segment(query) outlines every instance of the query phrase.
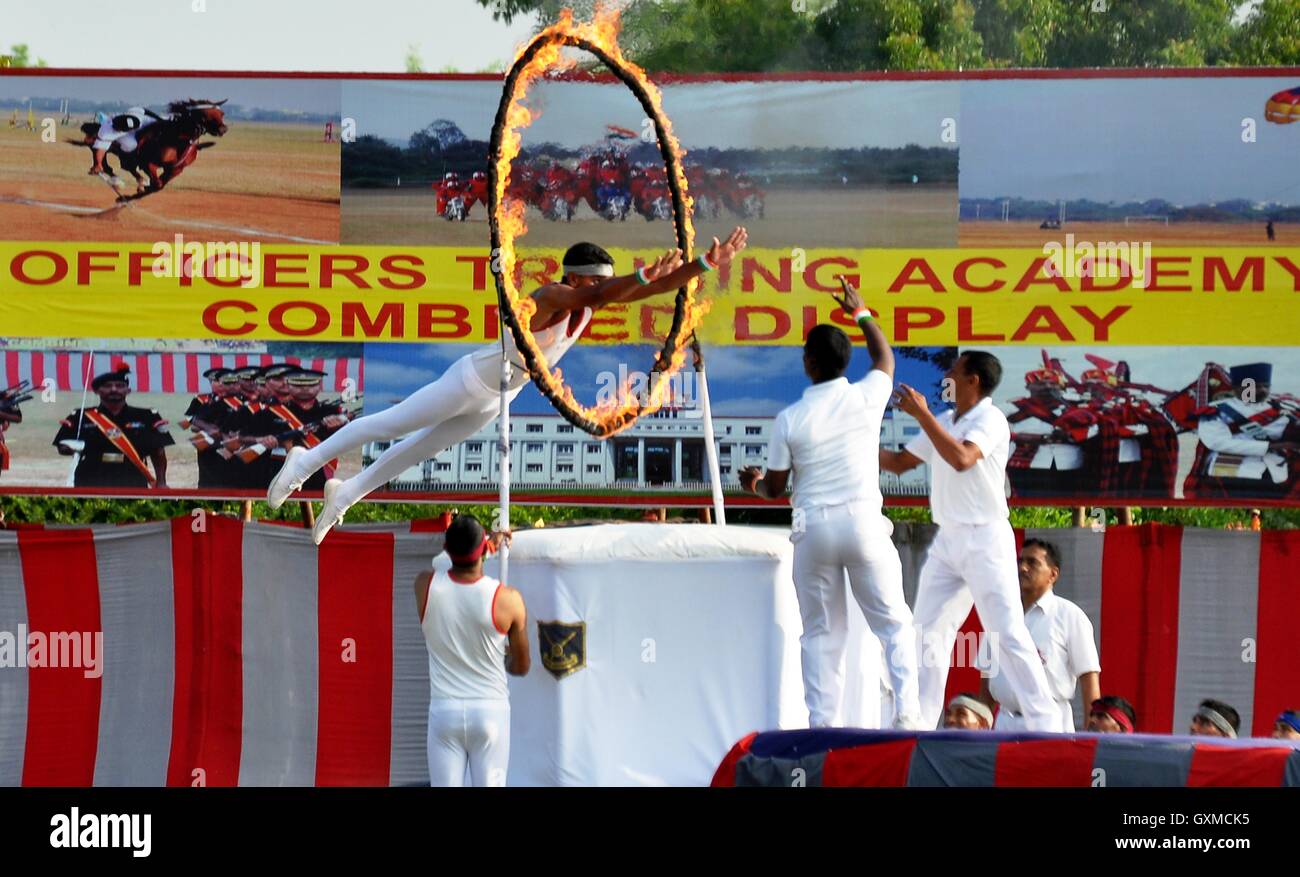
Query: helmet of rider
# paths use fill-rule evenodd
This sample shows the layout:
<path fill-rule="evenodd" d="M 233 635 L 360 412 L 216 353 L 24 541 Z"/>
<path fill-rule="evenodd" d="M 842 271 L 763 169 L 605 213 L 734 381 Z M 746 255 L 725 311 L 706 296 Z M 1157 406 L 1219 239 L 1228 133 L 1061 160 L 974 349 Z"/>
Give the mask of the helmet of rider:
<path fill-rule="evenodd" d="M 127 132 L 135 130 L 140 127 L 140 120 L 132 115 L 125 114 L 114 117 L 113 122 L 113 128 L 118 131 Z"/>

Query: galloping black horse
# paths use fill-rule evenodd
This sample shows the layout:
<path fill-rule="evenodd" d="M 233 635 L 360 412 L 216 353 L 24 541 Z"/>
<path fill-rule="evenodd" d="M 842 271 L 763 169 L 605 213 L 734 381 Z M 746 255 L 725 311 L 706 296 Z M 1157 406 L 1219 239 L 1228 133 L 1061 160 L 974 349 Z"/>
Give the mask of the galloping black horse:
<path fill-rule="evenodd" d="M 122 169 L 134 177 L 138 188 L 133 195 L 119 195 L 118 201 L 137 199 L 161 190 L 195 160 L 200 150 L 213 146 L 214 142 L 198 142 L 203 135 L 222 136 L 228 130 L 221 107 L 226 101 L 190 100 L 171 102 L 168 107 L 170 115 L 164 118 L 149 112 L 157 121 L 139 130 L 135 135 L 137 146 L 133 152 L 122 152 L 117 141 L 112 144 L 108 153 L 117 156 Z M 92 148 L 100 125 L 91 122 L 80 126 L 86 137 L 81 141 L 68 141 Z M 147 189 L 140 173 L 141 169 L 148 175 L 149 183 Z M 118 180 L 105 161 L 104 165 L 113 181 Z"/>

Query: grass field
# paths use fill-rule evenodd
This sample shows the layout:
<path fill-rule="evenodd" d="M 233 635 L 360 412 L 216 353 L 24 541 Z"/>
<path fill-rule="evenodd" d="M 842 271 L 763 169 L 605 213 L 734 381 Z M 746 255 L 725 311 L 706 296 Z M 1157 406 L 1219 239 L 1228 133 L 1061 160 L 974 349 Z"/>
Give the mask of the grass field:
<path fill-rule="evenodd" d="M 697 220 L 696 241 L 724 235 L 739 223 L 748 226 L 750 247 L 784 248 L 791 247 L 949 247 L 956 246 L 957 191 L 952 187 L 902 186 L 872 189 L 773 190 L 767 194 L 765 217 L 743 220 L 724 211 L 719 220 Z M 343 192 L 342 235 L 347 243 L 487 247 L 489 238 L 485 208 L 477 204 L 465 222 L 451 222 L 436 216 L 433 190 L 421 188 L 385 190 L 349 189 Z M 668 247 L 674 238 L 667 222 L 652 223 L 635 214 L 620 222 L 609 222 L 598 217 L 583 203 L 572 223 L 545 220 L 537 210 L 528 210 L 529 234 L 521 241 L 529 246 L 564 247 L 587 238 L 607 247 Z"/>
<path fill-rule="evenodd" d="M 1140 222 L 1125 226 L 1124 222 L 1072 222 L 1067 220 L 1064 229 L 1040 229 L 1037 222 L 963 221 L 959 227 L 960 247 L 1028 247 L 1039 248 L 1051 242 L 1066 244 L 1065 234 L 1073 234 L 1077 241 L 1099 241 L 1149 243 L 1153 246 L 1267 246 L 1300 247 L 1300 224 L 1276 223 L 1275 227 L 1276 241 L 1267 241 L 1264 223 L 1215 223 L 1211 222 L 1169 223 Z"/>
<path fill-rule="evenodd" d="M 22 405 L 23 423 L 10 426 L 4 437 L 11 453 L 11 468 L 2 474 L 6 486 L 25 486 L 60 487 L 66 484 L 71 458 L 59 455 L 52 442 L 59 428 L 60 421 L 80 406 L 81 393 L 62 393 L 56 402 L 46 403 L 34 399 Z M 164 393 L 132 393 L 127 400 L 131 406 L 156 409 L 170 425 L 169 429 L 177 444 L 167 449 L 168 464 L 167 485 L 174 488 L 196 488 L 198 475 L 196 451 L 187 438 L 189 433 L 178 425 L 192 397 L 187 395 Z M 360 453 L 356 452 L 340 460 L 340 477 L 346 478 L 360 470 Z M 98 404 L 95 395 L 90 393 L 87 405 Z"/>
<path fill-rule="evenodd" d="M 196 161 L 161 192 L 115 210 L 115 193 L 100 179 L 87 175 L 91 160 L 89 149 L 64 142 L 82 135 L 76 126 L 58 128 L 58 142 L 46 143 L 37 132 L 7 127 L 8 107 L 0 109 L 0 165 L 0 236 L 13 240 L 86 240 L 149 241 L 167 239 L 178 232 L 200 240 L 314 241 L 337 242 L 339 225 L 339 144 L 322 143 L 320 126 L 231 121 L 226 136 L 211 139 L 216 145 L 201 152 Z M 134 192 L 134 180 L 119 173 L 128 183 L 127 192 Z M 108 162 L 117 170 L 117 158 L 109 157 Z"/>

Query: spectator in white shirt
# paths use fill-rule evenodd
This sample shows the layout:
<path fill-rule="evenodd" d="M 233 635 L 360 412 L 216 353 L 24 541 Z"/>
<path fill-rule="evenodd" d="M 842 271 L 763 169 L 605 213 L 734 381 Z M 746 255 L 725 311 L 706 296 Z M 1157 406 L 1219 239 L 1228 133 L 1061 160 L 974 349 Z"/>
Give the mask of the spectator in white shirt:
<path fill-rule="evenodd" d="M 1000 380 L 1002 370 L 998 359 L 985 351 L 964 351 L 944 378 L 956 407 L 936 417 L 929 411 L 925 395 L 900 382 L 897 393 L 899 408 L 917 419 L 922 431 L 901 451 L 880 450 L 881 467 L 898 475 L 928 461 L 931 471 L 930 506 L 938 528 L 920 575 L 914 615 L 921 629 L 923 648 L 919 670 L 922 717 L 927 727 L 937 727 L 943 707 L 949 660 L 959 627 L 974 604 L 987 635 L 996 642 L 996 661 L 1018 703 L 1027 731 L 1063 731 L 1063 726 L 1019 601 L 1014 534 L 1009 522 L 1004 480 L 1011 434 L 1007 420 L 990 398 Z"/>
<path fill-rule="evenodd" d="M 845 577 L 873 633 L 882 641 L 895 702 L 894 727 L 920 729 L 915 632 L 903 592 L 901 562 L 891 538 L 893 524 L 883 515 L 877 454 L 883 414 L 892 391 L 895 356 L 854 287 L 842 280 L 844 299 L 836 299 L 861 327 L 874 366 L 862 380 L 851 384 L 844 376 L 853 351 L 848 336 L 835 326 L 822 324 L 811 329 L 804 347 L 803 366 L 812 383 L 799 401 L 780 412 L 775 420 L 764 474 L 756 467 L 746 467 L 738 474 L 745 489 L 767 499 L 781 497 L 793 472 L 793 578 L 803 624 L 801 652 L 805 698 L 812 728 L 837 724 L 843 699 L 844 661 L 848 622 Z"/>
<path fill-rule="evenodd" d="M 1060 553 L 1052 543 L 1030 537 L 1025 540 L 1020 554 L 1018 568 L 1021 598 L 1026 623 L 1044 666 L 1050 691 L 1061 715 L 1063 730 L 1074 731 L 1072 702 L 1077 689 L 1081 691 L 1084 704 L 1090 705 L 1100 697 L 1099 662 L 1092 624 L 1080 607 L 1055 593 L 1054 586 L 1061 575 Z M 999 709 L 994 728 L 1000 731 L 1024 730 L 1023 720 L 1015 693 L 994 666 L 984 674 L 981 683 L 981 699 L 990 705 L 998 703 Z"/>

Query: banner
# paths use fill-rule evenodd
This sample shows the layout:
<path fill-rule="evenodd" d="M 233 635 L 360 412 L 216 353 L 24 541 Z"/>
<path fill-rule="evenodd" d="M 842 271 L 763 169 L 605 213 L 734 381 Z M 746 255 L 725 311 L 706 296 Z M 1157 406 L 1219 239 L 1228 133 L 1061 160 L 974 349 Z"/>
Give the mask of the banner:
<path fill-rule="evenodd" d="M 858 285 L 899 355 L 897 376 L 943 409 L 943 377 L 966 349 L 993 351 L 1004 367 L 994 400 L 1012 424 L 1008 487 L 1015 503 L 1300 504 L 1300 181 L 1293 162 L 1300 131 L 1264 114 L 1270 96 L 1294 86 L 1300 70 L 1179 71 L 1178 75 L 1005 72 L 990 76 L 677 78 L 663 87 L 665 108 L 683 145 L 697 250 L 745 224 L 751 246 L 702 285 L 706 315 L 699 330 L 724 489 L 737 495 L 741 467 L 765 464 L 773 417 L 806 389 L 800 347 L 812 326 L 831 322 L 856 341 L 851 380 L 870 368 L 856 329 L 831 299 L 842 276 Z M 107 75 L 4 69 L 0 83 L 0 492 L 259 497 L 292 446 L 321 442 L 353 419 L 397 405 L 477 347 L 501 344 L 487 221 L 487 143 L 501 87 L 497 77 L 169 74 Z M 506 189 L 527 220 L 512 271 L 525 294 L 562 280 L 562 253 L 579 240 L 602 245 L 626 274 L 674 246 L 666 176 L 640 106 L 616 81 L 578 76 L 538 82 L 525 99 L 535 115 Z M 604 442 L 578 435 L 530 385 L 514 402 L 513 476 L 525 501 L 709 505 L 699 377 L 674 376 L 670 407 Z M 652 385 L 652 360 L 672 320 L 672 295 L 601 307 L 560 367 L 578 399 L 589 404 Z M 494 423 L 415 466 L 388 471 L 375 499 L 442 500 L 494 493 L 499 464 Z M 307 492 L 377 460 L 400 435 L 348 442 Z M 881 481 L 890 502 L 924 503 L 930 477 L 925 466 Z M 890 408 L 880 442 L 898 450 L 920 431 L 913 418 Z M 111 400 L 95 389 L 128 367 Z M 1165 114 L 1153 126 L 1151 107 L 1197 107 Z"/>

